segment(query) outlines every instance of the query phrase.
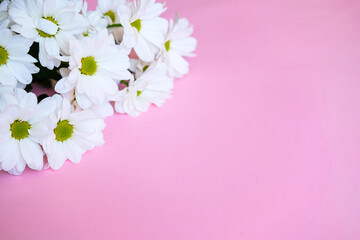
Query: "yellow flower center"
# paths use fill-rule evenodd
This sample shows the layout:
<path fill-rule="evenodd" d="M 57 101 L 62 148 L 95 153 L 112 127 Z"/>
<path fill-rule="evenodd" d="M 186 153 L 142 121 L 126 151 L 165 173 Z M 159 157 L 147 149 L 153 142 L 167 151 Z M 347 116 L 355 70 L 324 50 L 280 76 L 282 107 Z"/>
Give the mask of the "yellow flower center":
<path fill-rule="evenodd" d="M 43 30 L 36 29 L 40 36 L 44 38 L 48 38 L 55 37 L 55 36 L 58 32 L 61 29 L 58 27 L 57 32 L 55 35 L 52 35 L 42 31 Z M 57 26 L 59 26 L 57 22 L 54 17 L 50 16 L 48 17 L 44 17 L 42 18 L 52 22 L 57 25 Z"/>
<path fill-rule="evenodd" d="M 91 76 L 95 74 L 97 70 L 97 64 L 93 56 L 89 56 L 81 59 L 81 63 L 82 67 L 79 69 L 82 74 L 89 76 Z"/>
<path fill-rule="evenodd" d="M 139 97 L 142 93 L 142 91 L 137 91 L 137 97 Z"/>
<path fill-rule="evenodd" d="M 137 29 L 138 31 L 139 32 L 140 32 L 142 24 L 141 26 L 141 21 L 142 20 L 138 19 L 137 20 L 131 23 L 131 26 Z"/>
<path fill-rule="evenodd" d="M 11 136 L 16 139 L 19 140 L 21 140 L 27 138 L 29 135 L 29 130 L 31 127 L 29 123 L 25 121 L 17 120 L 15 120 L 10 126 Z"/>
<path fill-rule="evenodd" d="M 0 46 L 0 66 L 2 66 L 2 65 L 7 63 L 8 57 L 8 53 L 6 49 L 4 47 Z"/>
<path fill-rule="evenodd" d="M 73 125 L 70 124 L 68 120 L 62 120 L 64 121 L 60 121 L 57 123 L 57 127 L 54 129 L 55 137 L 56 140 L 62 142 L 67 140 L 72 137 L 73 131 Z"/>

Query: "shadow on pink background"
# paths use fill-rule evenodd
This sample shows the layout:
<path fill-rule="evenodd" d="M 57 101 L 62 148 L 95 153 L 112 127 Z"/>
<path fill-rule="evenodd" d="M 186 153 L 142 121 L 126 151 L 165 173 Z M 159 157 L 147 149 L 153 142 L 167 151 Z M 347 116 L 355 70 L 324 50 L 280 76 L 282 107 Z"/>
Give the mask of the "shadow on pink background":
<path fill-rule="evenodd" d="M 185 78 L 176 81 L 174 96 L 160 109 L 153 107 L 146 114 L 134 119 L 124 115 L 117 115 L 108 119 L 105 133 L 106 145 L 86 154 L 79 165 L 68 163 L 59 171 L 27 172 L 19 178 L 0 173 L 0 239 L 85 239 L 164 240 L 360 240 L 360 2 L 356 0 L 232 0 L 224 1 L 204 0 L 182 1 L 168 0 L 166 17 L 172 17 L 177 11 L 195 25 L 195 35 L 199 41 L 196 58 L 191 59 L 191 73 Z M 91 8 L 95 8 L 95 2 L 91 1 Z"/>

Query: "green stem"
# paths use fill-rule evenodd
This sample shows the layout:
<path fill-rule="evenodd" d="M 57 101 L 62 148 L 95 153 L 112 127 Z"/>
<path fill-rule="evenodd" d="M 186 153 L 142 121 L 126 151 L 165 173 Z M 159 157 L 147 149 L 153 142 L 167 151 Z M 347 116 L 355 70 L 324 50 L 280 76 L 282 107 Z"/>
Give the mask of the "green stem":
<path fill-rule="evenodd" d="M 108 25 L 107 28 L 114 28 L 119 27 L 123 27 L 122 24 L 111 24 L 113 25 Z"/>

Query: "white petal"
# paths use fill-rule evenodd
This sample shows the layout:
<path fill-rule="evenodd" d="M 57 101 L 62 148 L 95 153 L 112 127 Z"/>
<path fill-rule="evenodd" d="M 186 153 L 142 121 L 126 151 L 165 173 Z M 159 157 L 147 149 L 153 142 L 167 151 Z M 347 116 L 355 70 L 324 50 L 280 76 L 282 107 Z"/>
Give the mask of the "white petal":
<path fill-rule="evenodd" d="M 14 138 L 10 138 L 7 142 L 0 144 L 0 150 L 1 154 L 0 156 L 0 160 L 2 163 L 2 167 L 4 171 L 8 171 L 14 168 L 18 161 L 20 161 L 20 152 L 19 141 L 15 140 Z"/>
<path fill-rule="evenodd" d="M 75 93 L 76 99 L 77 102 L 82 109 L 87 109 L 91 107 L 92 103 L 90 99 L 85 95 L 84 94 L 80 94 L 76 91 Z"/>
<path fill-rule="evenodd" d="M 48 20 L 41 18 L 37 18 L 39 19 L 35 19 L 34 24 L 36 28 L 46 33 L 51 35 L 55 35 L 56 34 L 58 30 L 58 26 L 54 23 Z"/>
<path fill-rule="evenodd" d="M 148 43 L 141 37 L 139 37 L 138 41 L 134 48 L 134 49 L 136 53 L 140 59 L 146 62 L 152 62 L 154 58 L 154 51 L 153 53 Z"/>
<path fill-rule="evenodd" d="M 57 141 L 53 144 L 53 148 L 52 148 L 50 153 L 48 153 L 48 160 L 49 164 L 52 169 L 57 170 L 61 168 L 67 158 L 64 153 L 63 148 L 63 143 L 61 142 L 57 142 Z"/>
<path fill-rule="evenodd" d="M 17 81 L 15 77 L 10 70 L 6 65 L 4 65 L 0 67 L 0 83 L 4 85 L 12 87 L 16 87 Z"/>
<path fill-rule="evenodd" d="M 56 38 L 46 38 L 45 41 L 45 47 L 46 51 L 49 56 L 55 57 L 59 56 L 60 49 L 55 39 Z"/>
<path fill-rule="evenodd" d="M 20 141 L 20 148 L 22 156 L 29 167 L 36 170 L 42 170 L 43 166 L 43 153 L 39 145 L 40 144 L 35 143 L 29 139 L 27 138 Z"/>
<path fill-rule="evenodd" d="M 72 84 L 68 81 L 68 77 L 66 77 L 61 79 L 56 83 L 55 87 L 55 91 L 59 93 L 65 93 L 69 92 L 73 89 L 75 88 L 76 84 Z"/>
<path fill-rule="evenodd" d="M 21 159 L 22 160 L 19 160 L 13 169 L 9 170 L 9 173 L 12 175 L 18 176 L 22 174 L 25 169 L 26 165 L 25 161 Z"/>
<path fill-rule="evenodd" d="M 74 163 L 79 163 L 81 159 L 81 157 L 83 153 L 82 149 L 71 139 L 68 140 L 63 143 L 63 148 L 64 152 L 68 159 Z"/>

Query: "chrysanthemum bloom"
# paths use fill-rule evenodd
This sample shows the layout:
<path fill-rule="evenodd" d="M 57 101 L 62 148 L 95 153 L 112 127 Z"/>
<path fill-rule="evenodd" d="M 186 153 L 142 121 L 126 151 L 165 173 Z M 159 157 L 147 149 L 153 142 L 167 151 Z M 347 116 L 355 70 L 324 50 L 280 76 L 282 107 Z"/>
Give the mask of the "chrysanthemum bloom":
<path fill-rule="evenodd" d="M 7 85 L 7 86 L 16 87 L 17 83 L 19 82 L 26 85 L 32 82 L 32 74 L 38 72 L 39 70 L 34 64 L 37 60 L 28 54 L 29 49 L 32 43 L 28 40 L 18 35 L 13 35 L 9 29 L 6 28 L 0 29 L 0 84 Z"/>
<path fill-rule="evenodd" d="M 166 64 L 156 62 L 151 65 L 143 68 L 144 73 L 135 80 L 130 81 L 128 86 L 119 92 L 118 100 L 115 103 L 115 110 L 120 113 L 126 113 L 133 117 L 139 116 L 141 112 L 146 112 L 151 104 L 154 104 L 159 107 L 166 101 L 164 100 L 171 97 L 173 86 L 173 79 L 168 76 Z"/>
<path fill-rule="evenodd" d="M 165 43 L 163 47 L 162 56 L 162 61 L 166 63 L 168 67 L 170 75 L 177 78 L 181 78 L 182 77 L 189 72 L 189 66 L 188 62 L 183 57 L 190 57 L 194 56 L 193 52 L 196 48 L 197 42 L 195 38 L 191 37 L 191 35 L 193 32 L 193 27 L 189 25 L 188 19 L 183 18 L 179 19 L 176 15 L 175 21 L 170 20 L 170 29 L 165 39 Z"/>
<path fill-rule="evenodd" d="M 168 22 L 166 19 L 158 17 L 166 10 L 161 3 L 155 3 L 155 0 L 139 0 L 137 3 L 135 0 L 131 7 L 127 6 L 121 6 L 118 11 L 120 18 L 120 22 L 124 28 L 124 35 L 121 45 L 130 52 L 132 47 L 140 59 L 147 62 L 150 62 L 154 60 L 155 55 L 163 45 L 165 35 L 168 28 Z"/>
<path fill-rule="evenodd" d="M 130 64 L 128 56 L 123 53 L 120 47 L 116 45 L 113 36 L 104 29 L 101 32 L 90 37 L 86 37 L 81 40 L 75 40 L 70 42 L 70 56 L 69 69 L 61 69 L 61 73 L 63 77 L 55 86 L 56 91 L 63 94 L 75 90 L 75 96 L 79 106 L 83 109 L 89 109 L 93 103 L 99 105 L 115 99 L 118 92 L 118 85 L 121 80 L 126 80 L 133 77 L 128 70 Z"/>
<path fill-rule="evenodd" d="M 88 23 L 80 13 L 79 14 L 81 6 L 78 1 L 64 0 L 12 0 L 9 6 L 9 13 L 12 19 L 16 23 L 10 28 L 14 31 L 20 34 L 24 37 L 30 39 L 39 43 L 39 60 L 42 66 L 52 69 L 59 66 L 61 62 L 68 59 L 62 55 L 68 54 L 68 42 L 77 35 L 85 32 L 88 27 Z"/>
<path fill-rule="evenodd" d="M 35 170 L 42 170 L 43 166 L 43 152 L 39 144 L 40 139 L 50 133 L 51 129 L 48 120 L 48 116 L 50 112 L 54 111 L 55 107 L 54 102 L 50 101 L 37 103 L 37 99 L 34 93 L 27 93 L 23 90 L 19 88 L 15 89 L 14 95 L 6 94 L 1 95 L 0 102 L 5 102 L 6 106 L 0 114 L 0 162 L 4 171 L 11 171 L 15 174 L 19 174 L 23 172 L 26 166 L 26 165 Z"/>
<path fill-rule="evenodd" d="M 53 131 L 45 137 L 41 141 L 49 163 L 50 167 L 56 170 L 60 169 L 67 159 L 75 163 L 80 163 L 81 157 L 85 152 L 103 144 L 104 143 L 102 131 L 105 127 L 105 124 L 103 119 L 95 115 L 91 110 L 87 110 L 79 112 L 72 112 L 71 109 L 70 102 L 59 95 L 54 95 L 51 99 L 55 100 L 57 104 L 57 108 L 54 113 L 48 116 L 55 125 Z M 49 100 L 46 98 L 45 102 Z"/>

